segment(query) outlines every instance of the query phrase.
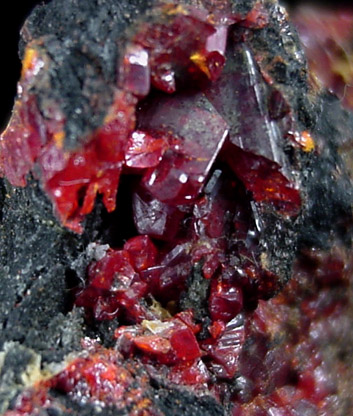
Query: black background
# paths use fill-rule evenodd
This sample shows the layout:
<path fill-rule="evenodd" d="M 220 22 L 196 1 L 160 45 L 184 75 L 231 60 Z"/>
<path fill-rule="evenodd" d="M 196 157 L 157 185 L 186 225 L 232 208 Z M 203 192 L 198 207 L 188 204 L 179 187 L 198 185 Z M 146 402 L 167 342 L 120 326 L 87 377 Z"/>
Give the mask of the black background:
<path fill-rule="evenodd" d="M 20 29 L 24 21 L 34 6 L 41 3 L 39 0 L 21 0 L 20 2 L 15 0 L 10 5 L 7 1 L 2 7 L 2 24 L 0 27 L 1 44 L 2 44 L 0 59 L 1 82 L 0 89 L 0 131 L 2 131 L 8 120 L 11 110 L 16 92 L 16 83 L 20 76 L 21 64 L 17 54 Z M 352 5 L 352 0 L 344 0 L 318 1 L 313 0 L 310 2 L 320 6 L 332 7 L 347 6 Z M 308 3 L 308 1 L 302 0 L 286 0 L 285 4 L 294 8 L 297 4 Z"/>

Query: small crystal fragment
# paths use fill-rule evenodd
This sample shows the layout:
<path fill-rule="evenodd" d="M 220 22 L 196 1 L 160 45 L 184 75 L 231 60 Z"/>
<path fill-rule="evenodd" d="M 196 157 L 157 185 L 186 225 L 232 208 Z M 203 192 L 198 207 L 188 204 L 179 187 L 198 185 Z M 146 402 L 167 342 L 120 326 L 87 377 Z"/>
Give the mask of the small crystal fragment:
<path fill-rule="evenodd" d="M 147 95 L 150 89 L 150 68 L 148 62 L 148 52 L 139 45 L 135 44 L 131 44 L 127 46 L 122 65 L 122 74 L 120 74 L 120 82 L 123 89 L 130 92 L 138 97 L 143 97 Z"/>

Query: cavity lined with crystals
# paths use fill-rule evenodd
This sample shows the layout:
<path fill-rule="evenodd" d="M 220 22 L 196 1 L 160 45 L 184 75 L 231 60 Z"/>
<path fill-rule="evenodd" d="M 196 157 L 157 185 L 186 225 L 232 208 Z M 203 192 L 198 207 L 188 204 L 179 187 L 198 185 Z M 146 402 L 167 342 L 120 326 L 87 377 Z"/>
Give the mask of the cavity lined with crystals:
<path fill-rule="evenodd" d="M 265 112 L 266 84 L 257 69 L 251 52 L 244 43 L 235 42 L 228 48 L 226 69 L 222 72 L 225 61 L 225 51 L 229 25 L 235 18 L 230 16 L 227 25 L 221 17 L 212 22 L 206 10 L 182 6 L 167 5 L 156 9 L 146 21 L 140 23 L 125 49 L 117 70 L 118 82 L 111 87 L 112 99 L 100 126 L 90 132 L 78 148 L 70 150 L 66 144 L 66 119 L 73 116 L 65 113 L 65 107 L 52 99 L 38 101 L 35 94 L 51 82 L 48 72 L 56 63 L 41 44 L 41 40 L 34 40 L 27 46 L 19 89 L 19 95 L 8 127 L 1 137 L 1 158 L 0 171 L 15 185 L 23 187 L 28 170 L 40 171 L 39 177 L 53 202 L 55 210 L 64 225 L 77 232 L 82 232 L 82 219 L 92 211 L 97 194 L 103 195 L 103 202 L 109 212 L 114 210 L 120 174 L 130 167 L 143 176 L 142 183 L 148 192 L 162 202 L 168 202 L 174 205 L 192 202 L 199 195 L 220 151 L 225 147 L 228 162 L 253 194 L 256 200 L 273 201 L 280 209 L 291 214 L 296 213 L 300 205 L 300 198 L 290 177 L 281 142 L 286 132 L 281 132 Z M 170 97 L 150 91 L 151 83 L 165 93 L 176 92 L 178 80 L 182 80 L 177 94 Z M 185 82 L 193 82 L 197 88 L 194 93 L 185 93 Z M 268 140 L 268 144 L 256 145 L 257 141 Z M 77 107 L 78 116 L 84 111 Z M 233 114 L 228 113 L 235 104 Z M 136 106 L 138 119 L 136 132 Z M 235 144 L 235 149 L 231 150 L 230 144 Z M 263 155 L 261 149 L 267 149 Z"/>
<path fill-rule="evenodd" d="M 94 246 L 99 256 L 87 250 L 86 280 L 72 290 L 74 307 L 81 309 L 88 329 L 110 335 L 106 346 L 84 338 L 81 354 L 29 392 L 23 393 L 5 416 L 25 415 L 43 408 L 57 407 L 57 396 L 67 396 L 75 403 L 128 409 L 132 416 L 159 414 L 152 396 L 145 392 L 149 385 L 184 387 L 199 395 L 211 395 L 234 416 L 313 413 L 328 406 L 336 382 L 329 377 L 318 345 L 326 318 L 334 326 L 336 315 L 345 305 L 346 272 L 341 259 L 334 261 L 324 253 L 308 251 L 288 285 L 293 258 L 287 252 L 296 250 L 295 222 L 299 221 L 306 195 L 301 193 L 299 156 L 309 158 L 315 151 L 314 135 L 301 124 L 283 85 L 272 78 L 266 52 L 259 52 L 255 37 L 269 26 L 274 13 L 282 25 L 280 10 L 259 1 L 242 13 L 233 11 L 233 3 L 224 0 L 200 5 L 175 4 L 157 5 L 136 18 L 133 25 L 108 35 L 107 47 L 120 44 L 110 69 L 100 62 L 104 52 L 87 48 L 84 40 L 67 41 L 68 50 L 56 58 L 57 38 L 31 36 L 30 25 L 18 98 L 11 121 L 0 142 L 0 170 L 14 186 L 25 186 L 28 173 L 36 177 L 52 201 L 56 213 L 63 226 L 82 234 L 87 216 L 103 223 Z M 79 48 L 87 64 L 72 76 L 82 88 L 82 96 L 60 95 L 51 75 L 71 64 Z M 123 219 L 116 223 L 115 210 L 124 204 Z M 92 117 L 90 125 L 81 114 Z M 328 293 L 335 286 L 334 300 Z M 101 211 L 101 203 L 110 214 Z"/>

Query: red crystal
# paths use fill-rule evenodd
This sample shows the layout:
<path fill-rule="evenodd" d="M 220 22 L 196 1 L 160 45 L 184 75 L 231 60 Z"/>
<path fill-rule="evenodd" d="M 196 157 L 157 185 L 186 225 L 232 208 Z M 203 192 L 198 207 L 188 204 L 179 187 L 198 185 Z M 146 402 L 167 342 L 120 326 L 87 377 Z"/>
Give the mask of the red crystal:
<path fill-rule="evenodd" d="M 175 246 L 172 250 L 164 255 L 160 260 L 160 265 L 146 269 L 141 274 L 141 279 L 146 282 L 151 292 L 156 298 L 164 303 L 173 300 L 178 299 L 181 291 L 185 289 L 186 280 L 190 273 L 192 265 L 190 263 L 190 256 L 187 245 L 180 244 Z"/>
<path fill-rule="evenodd" d="M 32 97 L 28 99 L 26 104 L 17 102 L 9 125 L 1 137 L 0 144 L 1 153 L 0 156 L 0 173 L 6 176 L 10 182 L 17 186 L 25 186 L 26 182 L 25 178 L 27 173 L 31 168 L 35 160 L 38 156 L 42 145 L 43 139 L 40 135 L 40 126 L 42 122 L 34 98 Z"/>
<path fill-rule="evenodd" d="M 277 164 L 271 162 L 260 156 L 255 156 L 249 152 L 245 152 L 240 149 L 232 149 L 232 157 L 229 156 L 230 151 L 226 157 L 230 165 L 238 176 L 243 182 L 246 187 L 251 191 L 255 200 L 261 202 L 272 203 L 281 213 L 291 215 L 297 215 L 301 206 L 301 201 L 300 194 L 294 185 L 283 176 Z"/>
<path fill-rule="evenodd" d="M 134 343 L 137 348 L 148 354 L 159 356 L 169 353 L 171 349 L 171 345 L 169 340 L 161 336 L 155 335 L 148 335 L 146 336 L 138 336 L 134 339 Z"/>
<path fill-rule="evenodd" d="M 149 321 L 143 321 L 141 326 L 132 338 L 129 334 L 129 329 L 120 328 L 115 335 L 118 340 L 117 345 L 122 352 L 127 351 L 131 354 L 138 351 L 144 355 L 147 359 L 172 366 L 177 365 L 181 371 L 180 363 L 189 362 L 188 367 L 190 367 L 194 362 L 200 358 L 201 352 L 195 334 L 199 331 L 199 327 L 192 323 L 192 315 L 188 316 L 188 312 L 184 312 L 185 317 L 181 314 L 164 321 L 155 320 Z M 127 342 L 130 343 L 130 348 L 126 348 Z M 187 318 L 187 322 L 183 321 Z"/>
<path fill-rule="evenodd" d="M 242 292 L 240 288 L 224 283 L 220 281 L 214 280 L 211 287 L 211 293 L 209 299 L 209 309 L 211 318 L 215 321 L 220 320 L 227 322 L 236 316 L 242 309 L 243 305 L 242 296 Z"/>
<path fill-rule="evenodd" d="M 180 78 L 181 73 L 186 70 L 191 75 L 196 72 L 206 74 L 210 79 L 214 79 L 219 75 L 224 63 L 223 56 L 227 31 L 218 31 L 217 40 L 209 40 L 217 30 L 206 21 L 207 11 L 189 9 L 185 6 L 178 6 L 170 4 L 164 6 L 164 20 L 143 24 L 133 40 L 147 50 L 150 56 L 151 78 L 152 84 L 159 89 L 168 93 L 175 92 L 177 82 Z"/>
<path fill-rule="evenodd" d="M 121 68 L 122 74 L 120 74 L 120 82 L 123 89 L 130 92 L 138 97 L 143 97 L 147 95 L 150 89 L 150 68 L 148 62 L 148 52 L 139 45 L 135 44 L 130 44 L 127 48 Z"/>
<path fill-rule="evenodd" d="M 63 128 L 64 118 L 60 111 L 55 106 L 47 108 L 47 114 L 48 120 L 45 120 L 43 116 L 39 111 L 36 98 L 31 91 L 37 79 L 42 79 L 45 75 L 45 70 L 46 60 L 40 48 L 31 47 L 27 49 L 24 57 L 21 80 L 18 86 L 18 97 L 16 101 L 11 119 L 7 128 L 1 136 L 0 141 L 0 173 L 6 176 L 14 186 L 25 186 L 26 182 L 25 177 L 32 167 L 35 160 L 40 154 L 41 149 L 51 138 L 60 137 Z"/>
<path fill-rule="evenodd" d="M 139 128 L 169 137 L 169 147 L 158 166 L 154 169 L 148 170 L 143 179 L 144 188 L 160 201 L 175 204 L 189 203 L 193 201 L 200 191 L 216 157 L 222 146 L 228 131 L 227 125 L 203 94 L 196 93 L 168 97 L 160 96 L 151 103 L 145 103 L 139 113 Z"/>
<path fill-rule="evenodd" d="M 217 110 L 230 125 L 230 134 L 224 154 L 227 161 L 237 175 L 252 193 L 255 200 L 270 202 L 277 206 L 279 210 L 290 215 L 294 215 L 298 213 L 301 203 L 300 196 L 291 175 L 283 148 L 283 137 L 288 131 L 283 132 L 278 129 L 278 125 L 272 121 L 260 95 L 268 87 L 262 78 L 251 50 L 245 46 L 236 44 L 229 48 L 227 59 L 227 64 L 219 80 L 206 89 L 205 94 Z M 284 116 L 287 112 L 280 112 Z"/>
<path fill-rule="evenodd" d="M 126 143 L 134 124 L 134 109 L 135 99 L 122 91 L 118 91 L 113 104 L 103 126 L 96 132 L 88 144 L 81 150 L 69 155 L 55 143 L 49 144 L 38 160 L 42 171 L 42 176 L 45 180 L 45 186 L 55 205 L 59 216 L 63 223 L 74 231 L 81 232 L 82 228 L 80 224 L 84 217 L 92 211 L 97 193 L 102 194 L 105 207 L 110 212 L 115 209 L 118 183 L 125 156 Z"/>
<path fill-rule="evenodd" d="M 208 371 L 205 365 L 201 359 L 198 360 L 182 362 L 178 364 L 173 367 L 173 371 L 169 373 L 169 377 L 170 381 L 179 385 L 195 386 L 196 387 L 204 385 L 209 381 L 210 376 Z"/>
<path fill-rule="evenodd" d="M 200 352 L 199 346 L 195 337 L 189 328 L 184 328 L 174 332 L 172 336 L 170 341 L 172 347 L 175 352 L 178 359 L 187 361 L 194 360 L 200 357 L 201 353 Z"/>
<path fill-rule="evenodd" d="M 162 137 L 158 138 L 152 136 L 145 132 L 139 131 L 138 130 L 133 132 L 129 140 L 125 156 L 125 162 L 127 167 L 136 168 L 148 168 L 157 166 L 161 160 L 164 153 L 168 146 L 166 138 Z"/>
<path fill-rule="evenodd" d="M 180 230 L 182 220 L 185 216 L 185 212 L 181 211 L 178 207 L 172 206 L 157 199 L 147 193 L 142 189 L 138 189 L 133 195 L 133 215 L 136 228 L 140 234 L 146 234 L 156 239 L 172 242 L 177 234 Z"/>
<path fill-rule="evenodd" d="M 92 311 L 94 317 L 99 320 L 106 319 L 113 319 L 118 315 L 122 315 L 127 319 L 134 322 L 139 322 L 143 319 L 147 318 L 148 314 L 143 306 L 138 301 L 147 294 L 147 286 L 139 277 L 138 273 L 134 270 L 130 255 L 128 251 L 122 250 L 118 251 L 110 250 L 106 254 L 102 259 L 90 265 L 88 270 L 89 282 L 88 286 L 78 295 L 76 302 L 77 306 L 83 306 Z M 148 263 L 154 259 L 145 258 L 145 265 L 141 259 L 136 263 L 139 268 L 147 267 Z M 152 245 L 145 240 L 147 257 L 153 250 Z M 137 241 L 136 240 L 128 244 L 128 249 L 132 250 Z"/>
<path fill-rule="evenodd" d="M 239 369 L 239 358 L 245 339 L 245 330 L 241 319 L 243 317 L 239 316 L 229 321 L 225 328 L 224 333 L 216 340 L 212 339 L 204 341 L 201 346 L 211 360 L 209 363 L 209 370 L 218 377 L 221 378 L 231 379 Z"/>
<path fill-rule="evenodd" d="M 124 250 L 128 252 L 130 256 L 132 265 L 137 272 L 140 272 L 146 269 L 155 265 L 158 252 L 156 248 L 150 238 L 146 235 L 142 235 L 133 238 L 127 241 L 124 246 Z"/>

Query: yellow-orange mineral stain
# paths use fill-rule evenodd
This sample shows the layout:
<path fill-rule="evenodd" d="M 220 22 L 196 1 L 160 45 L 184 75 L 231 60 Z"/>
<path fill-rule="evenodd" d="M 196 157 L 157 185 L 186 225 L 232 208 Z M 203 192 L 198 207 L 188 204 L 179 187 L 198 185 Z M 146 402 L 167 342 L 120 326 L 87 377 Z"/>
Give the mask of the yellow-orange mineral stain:
<path fill-rule="evenodd" d="M 211 78 L 211 76 L 207 63 L 205 55 L 202 54 L 198 52 L 196 52 L 190 56 L 190 60 L 203 72 L 205 73 L 208 78 Z"/>
<path fill-rule="evenodd" d="M 312 137 L 308 131 L 303 131 L 300 136 L 299 143 L 305 152 L 310 152 L 314 150 L 315 148 L 315 143 Z"/>
<path fill-rule="evenodd" d="M 62 149 L 63 147 L 65 136 L 65 135 L 64 131 L 61 131 L 54 133 L 53 138 L 55 144 L 57 148 Z"/>
<path fill-rule="evenodd" d="M 38 56 L 38 52 L 35 49 L 31 48 L 26 48 L 24 58 L 22 62 L 22 72 L 21 76 L 24 77 L 26 73 L 30 70 L 32 70 L 36 63 L 36 60 Z"/>

